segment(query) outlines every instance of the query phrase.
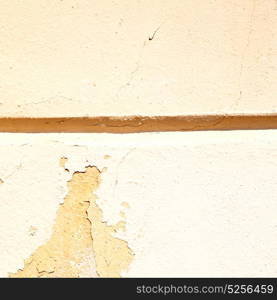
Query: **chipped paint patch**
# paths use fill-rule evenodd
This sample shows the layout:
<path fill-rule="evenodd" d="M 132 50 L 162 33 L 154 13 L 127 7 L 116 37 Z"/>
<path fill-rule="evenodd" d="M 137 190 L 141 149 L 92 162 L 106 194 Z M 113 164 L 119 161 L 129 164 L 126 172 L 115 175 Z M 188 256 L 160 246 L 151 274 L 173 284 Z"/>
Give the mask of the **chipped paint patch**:
<path fill-rule="evenodd" d="M 125 222 L 122 221 L 113 226 L 108 226 L 102 219 L 102 212 L 96 203 L 96 197 L 93 192 L 96 190 L 100 182 L 100 172 L 95 166 L 87 166 L 84 172 L 74 172 L 72 178 L 68 183 L 68 193 L 58 210 L 56 221 L 51 238 L 46 244 L 39 247 L 31 257 L 26 260 L 23 269 L 14 274 L 10 274 L 10 277 L 98 277 L 120 277 L 120 273 L 127 268 L 133 258 L 133 254 L 126 241 L 124 241 L 113 236 L 117 231 L 125 229 Z M 59 163 L 63 168 L 67 160 L 62 158 Z"/>
<path fill-rule="evenodd" d="M 63 156 L 60 160 L 60 165 L 65 171 L 69 172 L 69 171 L 65 166 L 68 160 L 68 158 L 64 157 Z"/>
<path fill-rule="evenodd" d="M 68 193 L 58 210 L 56 221 L 51 238 L 46 244 L 38 248 L 32 256 L 25 261 L 24 269 L 20 270 L 16 273 L 11 275 L 11 277 L 67 277 L 96 276 L 96 272 L 91 235 L 91 226 L 90 222 L 87 218 L 87 211 L 89 204 L 88 199 L 93 191 L 97 188 L 99 173 L 95 167 L 87 169 L 90 176 L 86 176 L 88 173 L 75 172 L 72 178 L 68 183 Z M 84 260 L 87 263 L 83 264 Z"/>
<path fill-rule="evenodd" d="M 110 226 L 106 224 L 108 223 L 102 221 L 102 211 L 97 205 L 95 201 L 93 201 L 90 206 L 88 210 L 88 216 L 91 221 L 92 225 L 93 246 L 96 260 L 97 274 L 101 277 L 120 277 L 121 271 L 126 270 L 133 259 L 134 255 L 132 251 L 128 246 L 127 242 L 118 238 L 114 236 L 119 230 L 125 230 L 125 221 L 119 221 L 116 225 Z"/>

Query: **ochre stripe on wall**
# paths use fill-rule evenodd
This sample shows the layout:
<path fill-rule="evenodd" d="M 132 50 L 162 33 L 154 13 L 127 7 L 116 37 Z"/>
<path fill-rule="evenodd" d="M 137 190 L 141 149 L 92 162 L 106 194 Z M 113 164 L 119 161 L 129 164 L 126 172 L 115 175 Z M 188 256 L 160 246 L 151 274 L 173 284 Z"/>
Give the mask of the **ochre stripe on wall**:
<path fill-rule="evenodd" d="M 277 114 L 249 115 L 215 115 L 181 116 L 172 116 L 152 117 L 140 116 L 114 117 L 110 116 L 83 118 L 75 117 L 77 118 L 0 118 L 0 132 L 21 132 L 25 133 L 48 132 L 72 132 L 127 133 L 145 132 L 166 131 L 191 131 L 214 130 L 225 130 L 270 129 L 277 129 Z"/>

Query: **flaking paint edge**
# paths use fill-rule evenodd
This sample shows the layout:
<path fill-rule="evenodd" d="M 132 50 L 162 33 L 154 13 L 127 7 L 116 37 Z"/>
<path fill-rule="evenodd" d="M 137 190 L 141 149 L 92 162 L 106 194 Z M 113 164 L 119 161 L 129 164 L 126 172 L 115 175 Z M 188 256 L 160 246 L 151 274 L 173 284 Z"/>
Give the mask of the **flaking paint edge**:
<path fill-rule="evenodd" d="M 101 173 L 97 167 L 88 165 L 83 172 L 75 171 L 68 183 L 68 193 L 64 199 L 64 203 L 60 204 L 54 226 L 52 235 L 48 242 L 37 249 L 29 258 L 25 260 L 23 269 L 19 269 L 16 273 L 10 273 L 9 276 L 14 278 L 41 277 L 120 277 L 122 271 L 126 270 L 133 259 L 134 253 L 129 247 L 127 242 L 114 236 L 119 230 L 125 230 L 125 221 L 121 221 L 114 225 L 107 225 L 107 223 L 102 221 L 102 211 L 96 202 L 97 197 L 94 193 L 100 183 L 100 175 Z M 60 165 L 66 172 L 65 164 L 68 158 L 62 157 L 60 161 Z"/>

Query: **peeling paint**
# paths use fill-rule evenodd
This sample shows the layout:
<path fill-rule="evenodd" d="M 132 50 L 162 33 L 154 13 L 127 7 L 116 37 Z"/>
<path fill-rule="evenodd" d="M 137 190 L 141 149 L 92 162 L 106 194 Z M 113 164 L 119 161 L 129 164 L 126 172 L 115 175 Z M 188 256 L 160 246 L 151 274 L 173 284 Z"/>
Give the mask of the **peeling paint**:
<path fill-rule="evenodd" d="M 122 202 L 121 205 L 126 208 L 129 208 L 129 204 L 126 202 Z"/>
<path fill-rule="evenodd" d="M 102 181 L 96 191 L 92 186 L 89 193 L 92 197 L 83 200 L 94 204 L 94 193 L 101 217 L 97 218 L 85 214 L 86 209 L 77 211 L 92 223 L 84 225 L 90 230 L 86 237 L 92 241 L 89 250 L 92 255 L 94 266 L 89 271 L 95 274 L 90 276 L 110 276 L 112 269 L 104 264 L 108 252 L 105 248 L 101 254 L 101 238 L 97 226 L 90 224 L 101 221 L 113 226 L 120 221 L 126 221 L 126 232 L 119 232 L 112 235 L 128 242 L 123 244 L 126 254 L 129 246 L 136 255 L 128 268 L 117 273 L 125 277 L 188 277 L 276 276 L 277 267 L 274 260 L 277 243 L 277 220 L 275 215 L 277 204 L 275 197 L 277 186 L 274 176 L 277 171 L 277 162 L 274 154 L 277 146 L 277 131 L 271 131 L 181 132 L 120 135 L 108 134 L 21 134 L 1 133 L 0 137 L 1 177 L 6 182 L 0 186 L 1 196 L 0 204 L 1 218 L 0 230 L 1 250 L 0 277 L 5 277 L 10 273 L 17 273 L 17 269 L 24 269 L 24 260 L 36 253 L 38 248 L 46 244 L 54 233 L 54 226 L 57 221 L 60 204 L 68 202 L 64 199 L 69 192 L 67 181 L 75 181 L 79 192 L 83 194 L 81 178 L 75 171 L 87 172 L 86 166 L 97 166 L 96 177 Z M 36 255 L 38 271 L 45 268 L 52 272 L 58 268 L 50 258 L 48 264 L 38 262 Z M 71 171 L 66 173 L 59 163 L 61 157 L 68 157 L 65 167 Z M 32 225 L 38 229 L 33 237 L 29 231 Z M 108 239 L 103 247 L 113 247 Z M 104 160 L 105 154 L 111 155 L 111 160 Z M 102 267 L 99 257 L 102 253 L 104 255 Z M 75 239 L 80 251 L 83 246 Z M 70 213 L 68 219 L 69 227 L 72 223 Z M 83 259 L 80 265 L 84 266 L 88 263 Z M 44 277 L 56 275 L 43 273 Z M 86 276 L 81 271 L 78 276 Z M 125 220 L 121 211 L 127 215 Z M 101 172 L 106 166 L 107 172 Z"/>
<path fill-rule="evenodd" d="M 127 242 L 118 238 L 114 236 L 119 230 L 125 230 L 125 222 L 123 221 L 118 222 L 116 225 L 110 226 L 106 224 L 108 223 L 102 221 L 102 211 L 97 205 L 95 201 L 91 201 L 88 210 L 88 216 L 91 222 L 92 228 L 93 246 L 96 260 L 97 274 L 101 277 L 120 277 L 121 271 L 126 270 L 131 262 L 134 255 L 132 251 L 128 246 Z"/>
<path fill-rule="evenodd" d="M 14 274 L 10 274 L 10 277 L 99 277 L 120 277 L 120 273 L 127 268 L 133 258 L 133 254 L 131 250 L 128 246 L 127 242 L 113 236 L 118 230 L 125 230 L 125 222 L 122 221 L 112 227 L 102 221 L 102 212 L 96 203 L 96 197 L 93 192 L 96 190 L 100 182 L 100 171 L 94 166 L 87 166 L 84 172 L 74 172 L 72 178 L 68 183 L 68 193 L 58 210 L 56 220 L 51 238 L 46 244 L 39 247 L 32 256 L 25 260 L 23 269 Z M 60 159 L 60 165 L 64 168 L 67 158 Z"/>
<path fill-rule="evenodd" d="M 65 166 L 68 160 L 68 158 L 66 157 L 62 157 L 60 160 L 60 165 L 65 171 L 69 172 L 69 171 Z"/>

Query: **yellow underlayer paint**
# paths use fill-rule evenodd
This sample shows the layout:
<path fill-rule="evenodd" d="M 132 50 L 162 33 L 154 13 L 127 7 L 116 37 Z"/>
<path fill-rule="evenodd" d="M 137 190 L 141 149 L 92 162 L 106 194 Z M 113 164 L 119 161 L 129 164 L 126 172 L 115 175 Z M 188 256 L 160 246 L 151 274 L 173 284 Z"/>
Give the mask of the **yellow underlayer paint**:
<path fill-rule="evenodd" d="M 100 181 L 100 172 L 95 166 L 87 166 L 84 172 L 75 172 L 68 184 L 68 193 L 58 210 L 57 215 L 56 222 L 54 226 L 52 236 L 46 244 L 39 247 L 31 257 L 25 260 L 25 264 L 23 269 L 14 274 L 10 274 L 10 277 L 95 277 L 120 277 L 121 271 L 127 268 L 133 257 L 133 253 L 129 248 L 127 242 L 112 236 L 117 230 L 124 229 L 125 223 L 122 221 L 118 224 L 114 226 L 109 226 L 104 222 L 102 222 L 102 212 L 96 203 L 96 197 L 93 192 L 97 189 Z"/>
<path fill-rule="evenodd" d="M 126 241 L 114 237 L 114 234 L 119 230 L 125 230 L 125 222 L 121 221 L 116 225 L 112 226 L 108 226 L 106 222 L 102 222 L 102 211 L 97 205 L 95 201 L 93 201 L 90 206 L 88 210 L 88 216 L 92 223 L 92 227 L 93 245 L 96 261 L 97 272 L 100 277 L 120 277 L 120 272 L 128 267 L 133 258 L 133 254 Z"/>
<path fill-rule="evenodd" d="M 63 168 L 65 168 L 65 165 L 68 160 L 66 157 L 62 157 L 60 160 L 60 166 Z"/>

